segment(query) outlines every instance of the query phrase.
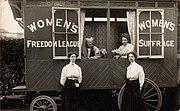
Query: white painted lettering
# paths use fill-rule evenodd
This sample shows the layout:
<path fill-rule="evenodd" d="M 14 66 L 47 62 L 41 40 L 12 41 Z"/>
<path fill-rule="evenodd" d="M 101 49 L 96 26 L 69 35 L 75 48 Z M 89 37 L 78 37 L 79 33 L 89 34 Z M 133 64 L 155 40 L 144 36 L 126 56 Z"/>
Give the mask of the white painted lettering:
<path fill-rule="evenodd" d="M 43 28 L 44 26 L 44 21 L 43 20 L 39 20 L 37 21 L 37 25 L 39 28 Z"/>
<path fill-rule="evenodd" d="M 157 41 L 156 43 L 156 47 L 161 47 L 161 41 Z"/>
<path fill-rule="evenodd" d="M 44 41 L 40 41 L 41 43 L 41 47 L 44 47 Z"/>
<path fill-rule="evenodd" d="M 36 45 L 37 43 L 36 47 L 42 47 L 40 45 L 40 41 L 36 41 Z"/>
<path fill-rule="evenodd" d="M 32 32 L 36 31 L 37 29 L 34 21 L 33 23 L 27 26 L 31 31 Z"/>
<path fill-rule="evenodd" d="M 146 23 L 146 27 L 149 28 L 151 27 L 151 23 L 150 20 L 147 20 Z"/>
<path fill-rule="evenodd" d="M 172 39 L 170 42 L 170 47 L 174 47 L 174 41 Z"/>
<path fill-rule="evenodd" d="M 49 19 L 46 19 L 46 26 L 52 26 L 52 18 L 49 22 Z"/>
<path fill-rule="evenodd" d="M 166 21 L 164 23 L 164 28 L 167 28 L 167 30 L 169 26 L 169 22 L 167 21 Z"/>
<path fill-rule="evenodd" d="M 159 27 L 162 27 L 162 20 L 159 20 Z"/>
<path fill-rule="evenodd" d="M 68 21 L 66 19 L 63 26 L 63 28 L 69 29 L 69 28 L 71 24 L 71 22 L 68 23 Z"/>
<path fill-rule="evenodd" d="M 142 21 L 142 22 L 138 24 L 138 28 L 139 27 L 141 31 L 151 27 L 153 28 L 154 27 L 162 27 L 167 29 L 171 31 L 174 31 L 175 27 L 175 24 L 171 22 L 165 20 L 163 24 L 162 20 L 154 19 L 153 18 L 150 22 L 150 20 Z"/>
<path fill-rule="evenodd" d="M 142 39 L 140 39 L 139 42 L 139 47 L 151 47 L 149 46 L 154 47 L 160 47 L 163 45 L 165 47 L 174 47 L 174 40 L 167 40 L 162 42 L 162 44 L 161 46 L 161 41 L 156 40 L 158 41 L 145 41 Z"/>
<path fill-rule="evenodd" d="M 152 19 L 152 27 L 158 27 L 158 19 L 154 19 L 156 20 Z"/>
<path fill-rule="evenodd" d="M 62 19 L 58 19 L 57 17 L 56 22 L 56 26 L 62 27 L 62 23 L 61 25 Z"/>
<path fill-rule="evenodd" d="M 144 44 L 142 39 L 140 40 L 139 41 L 139 47 L 143 47 L 143 43 Z"/>
<path fill-rule="evenodd" d="M 32 41 L 32 47 L 36 47 L 36 42 L 34 41 Z"/>
<path fill-rule="evenodd" d="M 61 41 L 59 39 L 58 41 L 58 47 L 63 47 L 61 45 Z"/>
<path fill-rule="evenodd" d="M 78 29 L 78 26 L 73 23 L 72 28 L 73 29 L 69 29 L 74 33 L 77 33 Z"/>
<path fill-rule="evenodd" d="M 139 27 L 141 31 L 145 29 L 146 29 L 145 22 L 144 21 L 137 26 Z"/>
<path fill-rule="evenodd" d="M 27 40 L 27 47 L 30 47 L 31 41 L 32 40 Z"/>
<path fill-rule="evenodd" d="M 173 31 L 175 28 L 175 24 L 171 22 L 169 29 L 171 31 Z"/>
<path fill-rule="evenodd" d="M 62 41 L 62 47 L 66 47 L 65 44 L 66 41 Z"/>

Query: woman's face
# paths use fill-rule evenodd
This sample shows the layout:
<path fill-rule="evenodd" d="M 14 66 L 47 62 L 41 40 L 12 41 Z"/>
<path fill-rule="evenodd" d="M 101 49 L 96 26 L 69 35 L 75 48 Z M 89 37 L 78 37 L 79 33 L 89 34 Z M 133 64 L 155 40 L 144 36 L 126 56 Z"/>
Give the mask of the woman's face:
<path fill-rule="evenodd" d="M 93 43 L 92 45 L 92 41 L 88 41 L 86 42 L 88 47 L 92 47 Z"/>
<path fill-rule="evenodd" d="M 135 56 L 132 54 L 127 55 L 129 56 L 129 60 L 130 62 L 134 62 L 135 60 Z"/>
<path fill-rule="evenodd" d="M 125 45 L 129 42 L 128 41 L 127 38 L 123 37 L 122 38 L 122 44 Z"/>
<path fill-rule="evenodd" d="M 75 62 L 76 60 L 76 55 L 74 54 L 73 53 L 70 57 L 70 62 Z"/>

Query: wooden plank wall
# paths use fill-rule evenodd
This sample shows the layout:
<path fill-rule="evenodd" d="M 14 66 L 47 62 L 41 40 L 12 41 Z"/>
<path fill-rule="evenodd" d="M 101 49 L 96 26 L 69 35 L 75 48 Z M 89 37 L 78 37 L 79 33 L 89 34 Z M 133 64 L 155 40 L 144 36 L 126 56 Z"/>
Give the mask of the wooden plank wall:
<path fill-rule="evenodd" d="M 123 84 L 125 83 L 125 79 L 126 69 L 129 64 L 127 60 L 128 59 L 105 59 L 91 60 L 85 59 L 87 60 L 78 60 L 77 63 L 82 69 L 83 75 L 83 81 L 81 85 L 82 90 L 95 89 L 120 89 Z M 61 70 L 68 62 L 68 60 L 64 61 L 34 61 L 28 62 L 27 67 L 27 88 L 30 90 L 57 90 L 61 88 L 59 83 Z M 176 75 L 176 66 L 172 63 L 166 62 L 168 61 L 156 60 L 151 60 L 153 61 L 145 60 L 138 60 L 137 63 L 141 64 L 143 67 L 145 72 L 146 78 L 148 78 L 154 81 L 158 86 L 163 87 L 172 87 L 176 86 L 176 82 L 174 78 Z"/>

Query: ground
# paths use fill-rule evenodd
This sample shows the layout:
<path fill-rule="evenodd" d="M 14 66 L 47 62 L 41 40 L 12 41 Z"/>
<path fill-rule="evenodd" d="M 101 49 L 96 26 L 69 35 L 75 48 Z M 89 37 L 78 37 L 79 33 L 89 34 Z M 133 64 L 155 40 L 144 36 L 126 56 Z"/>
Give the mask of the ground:
<path fill-rule="evenodd" d="M 116 97 L 113 97 L 109 95 L 109 91 L 100 92 L 92 91 L 91 93 L 87 93 L 90 91 L 86 92 L 82 92 L 81 101 L 81 107 L 82 111 L 119 111 L 116 99 Z M 163 99 L 161 111 L 178 111 L 178 108 L 180 108 L 180 87 L 175 87 L 177 88 L 168 88 L 162 89 L 162 93 Z M 26 102 L 24 105 L 23 101 L 6 100 L 6 101 L 1 102 L 2 107 L 1 111 L 29 111 L 29 104 L 31 103 Z"/>

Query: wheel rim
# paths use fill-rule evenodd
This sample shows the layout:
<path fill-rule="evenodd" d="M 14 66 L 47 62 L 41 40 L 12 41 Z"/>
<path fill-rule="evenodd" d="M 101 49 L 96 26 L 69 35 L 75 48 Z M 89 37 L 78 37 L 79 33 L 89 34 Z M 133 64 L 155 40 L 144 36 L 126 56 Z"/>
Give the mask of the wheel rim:
<path fill-rule="evenodd" d="M 159 111 L 162 103 L 162 96 L 159 88 L 152 80 L 148 79 L 146 79 L 146 81 L 143 87 L 142 92 L 142 100 L 144 104 L 144 109 L 147 111 Z"/>
<path fill-rule="evenodd" d="M 143 105 L 144 105 L 144 110 L 147 111 L 159 111 L 162 103 L 162 97 L 159 87 L 151 80 L 146 78 L 141 92 Z M 125 84 L 124 84 L 121 89 L 119 93 L 118 100 L 118 104 L 120 110 L 121 108 L 122 100 L 122 96 L 125 88 Z"/>
<path fill-rule="evenodd" d="M 57 111 L 57 106 L 54 100 L 51 98 L 47 96 L 39 96 L 35 98 L 31 103 L 30 107 L 30 111 Z"/>

